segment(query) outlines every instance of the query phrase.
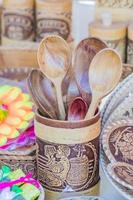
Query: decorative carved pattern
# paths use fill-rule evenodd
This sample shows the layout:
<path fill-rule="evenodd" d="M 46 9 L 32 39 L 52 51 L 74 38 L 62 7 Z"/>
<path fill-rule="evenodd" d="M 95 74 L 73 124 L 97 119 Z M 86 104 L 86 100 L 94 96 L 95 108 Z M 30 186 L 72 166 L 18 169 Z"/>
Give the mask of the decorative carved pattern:
<path fill-rule="evenodd" d="M 133 169 L 132 164 L 129 168 L 129 166 L 116 166 L 114 169 L 115 174 L 123 181 L 124 181 L 130 185 L 132 185 L 133 187 Z"/>
<path fill-rule="evenodd" d="M 128 42 L 127 55 L 127 61 L 128 63 L 133 65 L 133 41 L 129 39 L 128 38 Z"/>
<path fill-rule="evenodd" d="M 69 145 L 70 146 L 66 145 L 52 144 L 47 142 L 45 142 L 37 137 L 38 151 L 38 171 L 39 179 L 43 186 L 48 189 L 52 191 L 56 191 L 59 192 L 63 190 L 68 185 L 76 191 L 79 191 L 88 189 L 97 183 L 99 179 L 99 175 L 98 162 L 99 158 L 98 145 L 98 138 L 97 138 L 93 141 L 85 144 Z"/>
<path fill-rule="evenodd" d="M 112 154 L 118 162 L 119 161 L 123 161 L 128 163 L 133 164 L 133 127 L 131 126 L 123 126 L 125 127 L 120 127 L 118 128 L 110 134 L 108 141 L 109 143 L 110 150 Z"/>
<path fill-rule="evenodd" d="M 22 169 L 25 174 L 30 173 L 28 172 L 32 172 L 34 178 L 37 178 L 37 166 L 36 159 L 35 155 L 32 159 L 32 155 L 30 160 L 28 155 L 28 159 L 27 156 L 24 156 L 24 158 L 26 158 L 21 160 L 20 156 L 14 156 L 14 160 L 11 155 L 11 158 L 10 156 L 6 156 L 5 160 L 3 157 L 5 156 L 2 156 L 2 159 L 0 155 L 0 167 L 4 165 L 10 166 L 9 167 L 13 170 L 15 170 L 19 168 Z"/>
<path fill-rule="evenodd" d="M 133 8 L 133 1 L 131 0 L 97 0 L 97 2 L 98 6 L 102 7 L 102 6 L 106 7 L 119 8 Z"/>
<path fill-rule="evenodd" d="M 47 35 L 51 34 L 58 35 L 62 37 L 66 40 L 67 40 L 70 34 L 70 27 L 67 21 L 60 19 L 55 19 L 41 18 L 43 19 L 38 19 L 37 24 L 37 40 L 40 41 Z"/>
<path fill-rule="evenodd" d="M 126 39 L 121 39 L 119 40 L 111 40 L 113 41 L 110 40 L 106 41 L 106 42 L 110 48 L 112 48 L 116 50 L 116 52 L 117 50 L 120 55 L 124 63 L 125 63 L 125 59 L 126 45 Z"/>
<path fill-rule="evenodd" d="M 122 186 L 123 186 L 129 189 L 129 190 L 133 190 L 133 165 L 127 164 L 129 163 L 121 162 L 114 162 L 116 163 L 109 164 L 107 167 L 108 172 L 112 178 Z"/>
<path fill-rule="evenodd" d="M 123 72 L 121 80 L 125 79 L 127 76 L 133 73 L 133 67 L 131 66 L 126 66 L 128 65 L 125 66 L 124 64 L 123 68 Z M 132 65 L 133 63 L 133 56 L 132 58 Z"/>
<path fill-rule="evenodd" d="M 32 11 L 27 11 L 28 13 L 25 13 L 25 14 L 20 12 L 20 14 L 18 14 L 17 10 L 15 14 L 15 11 L 11 12 L 7 10 L 7 12 L 5 9 L 3 16 L 3 25 L 4 23 L 3 32 L 4 36 L 10 39 L 17 40 L 29 40 L 33 39 L 34 31 L 34 20 L 33 13 L 29 13 Z"/>

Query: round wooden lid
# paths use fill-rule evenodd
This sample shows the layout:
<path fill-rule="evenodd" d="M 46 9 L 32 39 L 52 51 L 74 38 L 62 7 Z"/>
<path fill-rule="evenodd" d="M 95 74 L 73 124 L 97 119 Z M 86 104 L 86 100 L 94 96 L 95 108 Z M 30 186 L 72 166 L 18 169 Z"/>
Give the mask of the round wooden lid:
<path fill-rule="evenodd" d="M 23 9 L 29 7 L 33 7 L 34 5 L 34 0 L 22 0 L 24 1 L 20 0 L 22 1 L 18 0 L 20 1 L 16 0 L 4 0 L 3 3 L 4 8 L 9 9 L 14 9 L 18 8 Z"/>
<path fill-rule="evenodd" d="M 89 27 L 89 30 L 91 37 L 97 37 L 104 40 L 115 40 L 122 39 L 126 37 L 126 24 L 121 22 L 114 22 L 110 25 L 107 26 L 105 25 L 100 21 L 96 21 L 96 22 L 91 23 Z"/>
<path fill-rule="evenodd" d="M 132 40 L 133 40 L 133 23 L 131 23 L 128 27 L 128 38 Z"/>

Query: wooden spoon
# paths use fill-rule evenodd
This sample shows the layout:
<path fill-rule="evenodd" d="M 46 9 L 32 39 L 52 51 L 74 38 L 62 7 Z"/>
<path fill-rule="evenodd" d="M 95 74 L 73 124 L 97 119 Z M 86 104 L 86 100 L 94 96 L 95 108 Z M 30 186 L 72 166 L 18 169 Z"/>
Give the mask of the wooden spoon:
<path fill-rule="evenodd" d="M 89 73 L 89 80 L 92 93 L 92 101 L 90 105 L 89 109 L 85 118 L 86 119 L 91 119 L 94 115 L 99 103 L 101 99 L 102 98 L 110 92 L 118 83 L 121 77 L 122 71 L 122 62 L 120 57 L 116 51 L 112 49 L 107 48 L 102 50 L 98 53 L 96 55 L 93 59 L 90 66 Z"/>
<path fill-rule="evenodd" d="M 87 104 L 83 99 L 84 98 L 78 97 L 77 98 L 76 97 L 70 105 L 68 111 L 68 121 L 78 121 L 84 119 L 86 115 L 88 109 L 88 105 Z"/>
<path fill-rule="evenodd" d="M 54 85 L 56 90 L 58 106 L 60 115 L 59 118 L 59 119 L 64 120 L 65 118 L 65 110 L 63 102 L 61 86 L 62 84 L 62 82 L 70 66 L 71 54 L 70 48 L 69 47 L 65 40 L 58 36 L 48 36 L 41 41 L 37 54 L 38 60 L 39 65 L 42 71 L 51 81 Z"/>
<path fill-rule="evenodd" d="M 99 39 L 95 38 L 91 37 L 93 38 L 87 38 L 81 41 L 78 45 L 75 51 L 74 56 L 73 68 L 75 76 L 80 92 L 82 95 L 82 97 L 88 104 L 89 105 L 91 101 L 91 91 L 88 78 L 88 72 L 90 65 L 91 62 L 94 56 L 101 50 L 105 48 L 107 48 L 107 46 L 104 42 Z"/>
<path fill-rule="evenodd" d="M 31 95 L 36 105 L 39 109 L 40 112 L 45 116 L 49 116 L 51 118 L 57 119 L 56 106 L 52 99 L 53 99 L 54 94 L 51 95 L 51 94 L 53 91 L 53 90 L 49 88 L 51 87 L 47 87 L 50 83 L 47 84 L 46 82 L 46 78 L 40 70 L 35 69 L 31 71 L 27 80 L 28 84 L 28 87 Z M 48 93 L 50 97 L 48 97 L 47 93 Z M 44 88 L 44 84 L 45 82 L 45 86 Z"/>

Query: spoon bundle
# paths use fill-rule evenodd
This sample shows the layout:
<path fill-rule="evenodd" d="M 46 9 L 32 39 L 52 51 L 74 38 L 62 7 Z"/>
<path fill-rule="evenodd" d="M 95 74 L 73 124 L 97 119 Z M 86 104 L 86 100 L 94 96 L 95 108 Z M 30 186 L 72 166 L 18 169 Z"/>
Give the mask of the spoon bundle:
<path fill-rule="evenodd" d="M 100 40 L 96 38 L 88 38 L 80 42 L 76 49 L 74 53 L 73 60 L 73 64 L 71 57 L 71 51 L 68 45 L 65 40 L 58 36 L 50 35 L 42 40 L 39 47 L 37 55 L 39 65 L 41 70 L 33 70 L 30 75 L 28 79 L 29 88 L 36 105 L 41 113 L 45 116 L 49 117 L 53 119 L 73 121 L 77 121 L 85 119 L 87 120 L 93 118 L 101 99 L 109 93 L 116 86 L 120 79 L 122 71 L 122 63 L 120 57 L 115 50 L 108 48 L 105 43 Z"/>

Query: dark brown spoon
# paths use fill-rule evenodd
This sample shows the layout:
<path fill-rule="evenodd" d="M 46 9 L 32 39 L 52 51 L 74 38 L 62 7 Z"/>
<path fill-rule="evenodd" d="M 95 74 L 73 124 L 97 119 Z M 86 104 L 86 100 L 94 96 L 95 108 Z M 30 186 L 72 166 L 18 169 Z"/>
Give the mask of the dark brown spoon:
<path fill-rule="evenodd" d="M 57 119 L 57 114 L 56 110 L 58 109 L 56 103 L 56 94 L 54 94 L 54 90 L 51 83 L 43 74 L 40 70 L 36 69 L 33 69 L 29 75 L 28 80 L 28 84 L 29 90 L 34 101 L 36 105 L 39 109 L 41 113 L 45 116 L 49 116 L 50 118 Z"/>

